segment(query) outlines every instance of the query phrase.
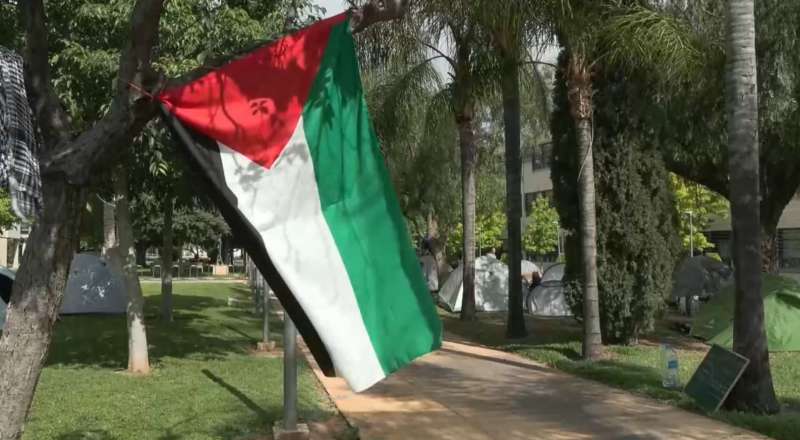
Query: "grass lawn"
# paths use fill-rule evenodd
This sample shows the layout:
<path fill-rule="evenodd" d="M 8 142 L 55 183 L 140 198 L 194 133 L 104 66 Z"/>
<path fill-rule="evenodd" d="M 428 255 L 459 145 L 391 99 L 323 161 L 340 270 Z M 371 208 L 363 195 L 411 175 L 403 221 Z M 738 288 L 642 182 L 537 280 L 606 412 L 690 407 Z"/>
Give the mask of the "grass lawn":
<path fill-rule="evenodd" d="M 68 316 L 58 322 L 48 361 L 41 378 L 24 439 L 91 440 L 151 439 L 155 440 L 248 439 L 261 438 L 281 415 L 282 401 L 282 359 L 253 356 L 248 352 L 260 338 L 260 322 L 248 309 L 228 307 L 226 301 L 229 295 L 249 299 L 248 289 L 243 283 L 175 283 L 174 288 L 175 323 L 167 324 L 159 321 L 160 284 L 145 284 L 147 329 L 153 373 L 145 377 L 130 376 L 122 371 L 128 365 L 125 316 Z M 300 374 L 299 412 L 305 420 L 327 420 L 334 416 L 335 410 L 309 369 L 302 363 Z M 273 323 L 276 337 L 280 335 L 281 325 L 276 318 Z"/>
<path fill-rule="evenodd" d="M 690 399 L 680 391 L 667 390 L 662 387 L 660 373 L 657 367 L 659 356 L 659 346 L 663 341 L 672 344 L 678 352 L 681 382 L 686 384 L 708 349 L 706 345 L 663 326 L 636 346 L 617 346 L 607 347 L 607 359 L 590 364 L 580 361 L 582 329 L 573 319 L 550 319 L 526 317 L 530 337 L 512 341 L 505 339 L 505 314 L 480 314 L 478 322 L 463 322 L 458 319 L 458 315 L 440 311 L 446 333 L 450 339 L 482 344 L 518 354 L 566 372 L 640 394 L 687 409 L 699 412 Z M 782 440 L 795 440 L 800 437 L 800 353 L 772 353 L 771 366 L 776 391 L 783 406 L 782 414 L 774 416 L 757 416 L 721 411 L 712 417 Z"/>

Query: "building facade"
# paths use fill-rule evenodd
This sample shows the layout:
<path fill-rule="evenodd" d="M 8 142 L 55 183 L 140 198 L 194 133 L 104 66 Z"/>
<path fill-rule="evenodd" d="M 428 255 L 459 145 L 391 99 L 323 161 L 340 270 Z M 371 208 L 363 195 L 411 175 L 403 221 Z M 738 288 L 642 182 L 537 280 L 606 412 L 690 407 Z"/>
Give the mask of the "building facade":
<path fill-rule="evenodd" d="M 542 196 L 552 197 L 553 184 L 550 175 L 550 163 L 552 151 L 552 143 L 544 143 L 531 148 L 523 155 L 522 184 L 522 191 L 526 218 L 533 200 Z M 778 226 L 778 238 L 779 262 L 781 271 L 789 273 L 795 272 L 800 273 L 800 193 L 798 193 L 787 206 L 783 213 Z M 731 261 L 731 223 L 728 217 L 718 219 L 710 224 L 704 232 L 715 246 L 715 251 L 724 259 Z"/>
<path fill-rule="evenodd" d="M 30 231 L 30 226 L 17 224 L 8 230 L 0 231 L 0 266 L 4 266 L 16 270 L 19 266 L 23 253 L 25 249 Z"/>

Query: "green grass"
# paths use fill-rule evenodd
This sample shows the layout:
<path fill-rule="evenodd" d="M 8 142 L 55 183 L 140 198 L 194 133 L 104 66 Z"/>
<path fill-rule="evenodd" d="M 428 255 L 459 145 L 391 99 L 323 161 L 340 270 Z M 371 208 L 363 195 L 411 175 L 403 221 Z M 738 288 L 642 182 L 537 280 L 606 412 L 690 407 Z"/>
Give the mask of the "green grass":
<path fill-rule="evenodd" d="M 160 301 L 159 284 L 145 284 L 147 330 L 153 374 L 144 377 L 130 376 L 123 371 L 128 362 L 125 316 L 66 316 L 58 322 L 48 361 L 41 378 L 24 439 L 91 440 L 153 439 L 158 440 L 249 439 L 262 437 L 281 415 L 282 389 L 282 359 L 252 356 L 249 351 L 260 338 L 260 322 L 249 309 L 228 307 L 226 301 L 229 295 L 249 299 L 248 289 L 243 283 L 175 283 L 175 321 L 170 324 L 160 322 L 158 309 Z M 334 415 L 334 409 L 308 367 L 303 362 L 300 373 L 299 410 L 301 417 L 307 420 L 325 420 Z M 276 318 L 273 322 L 275 338 L 280 335 L 280 324 Z"/>
<path fill-rule="evenodd" d="M 530 335 L 523 339 L 510 341 L 505 338 L 505 316 L 500 314 L 481 314 L 478 322 L 461 322 L 457 316 L 440 310 L 447 336 L 451 339 L 477 343 L 515 353 L 566 372 L 645 396 L 692 411 L 701 412 L 682 391 L 664 389 L 661 385 L 660 373 L 657 369 L 660 343 L 666 342 L 674 346 L 678 352 L 681 382 L 686 384 L 709 348 L 705 345 L 661 325 L 652 336 L 642 340 L 638 346 L 608 346 L 606 359 L 592 363 L 580 361 L 582 329 L 573 319 L 543 319 L 528 317 L 527 322 Z M 776 392 L 783 407 L 781 414 L 773 416 L 760 416 L 722 411 L 715 413 L 711 417 L 781 440 L 796 440 L 800 432 L 800 353 L 771 353 L 771 366 Z"/>

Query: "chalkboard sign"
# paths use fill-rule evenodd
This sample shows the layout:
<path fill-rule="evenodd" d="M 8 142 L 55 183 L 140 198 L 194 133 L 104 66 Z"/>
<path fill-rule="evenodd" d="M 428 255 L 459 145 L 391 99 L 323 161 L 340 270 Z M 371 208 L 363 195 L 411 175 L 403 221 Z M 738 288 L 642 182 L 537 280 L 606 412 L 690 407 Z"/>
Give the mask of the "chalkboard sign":
<path fill-rule="evenodd" d="M 684 391 L 693 398 L 698 406 L 708 412 L 713 412 L 718 410 L 745 370 L 749 363 L 748 359 L 734 352 L 717 345 L 713 345 L 686 386 Z"/>

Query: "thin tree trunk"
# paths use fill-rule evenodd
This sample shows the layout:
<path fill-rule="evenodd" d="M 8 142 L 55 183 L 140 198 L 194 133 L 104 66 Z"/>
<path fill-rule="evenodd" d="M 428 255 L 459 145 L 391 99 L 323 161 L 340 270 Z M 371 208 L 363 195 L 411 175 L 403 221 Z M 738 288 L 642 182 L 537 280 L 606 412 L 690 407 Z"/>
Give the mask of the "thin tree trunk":
<path fill-rule="evenodd" d="M 132 373 L 146 374 L 150 372 L 147 338 L 144 317 L 144 298 L 142 293 L 138 275 L 130 215 L 127 174 L 125 168 L 120 168 L 114 177 L 114 185 L 116 196 L 116 212 L 118 243 L 116 251 L 125 281 L 125 289 L 128 295 L 127 316 L 128 342 L 128 371 Z"/>
<path fill-rule="evenodd" d="M 136 262 L 137 266 L 145 267 L 147 265 L 147 261 L 146 257 L 147 253 L 148 245 L 144 243 L 135 243 Z"/>
<path fill-rule="evenodd" d="M 502 81 L 505 145 L 506 181 L 507 241 L 509 272 L 509 280 L 507 337 L 512 338 L 521 338 L 527 335 L 524 317 L 523 306 L 521 267 L 521 219 L 522 215 L 520 142 L 521 132 L 521 109 L 519 89 L 519 65 L 513 57 L 505 57 L 503 64 Z"/>
<path fill-rule="evenodd" d="M 736 295 L 734 315 L 733 350 L 751 360 L 749 365 L 726 402 L 728 408 L 761 413 L 777 413 L 780 408 L 776 398 L 770 370 L 768 346 L 764 325 L 764 314 L 760 271 L 745 269 L 761 267 L 761 238 L 759 196 L 758 106 L 757 95 L 754 0 L 728 0 L 727 5 L 728 61 L 726 76 L 726 101 L 728 116 L 728 138 L 731 214 L 734 240 L 733 251 Z"/>
<path fill-rule="evenodd" d="M 578 186 L 580 205 L 580 228 L 583 275 L 583 317 L 584 335 L 582 347 L 583 358 L 589 360 L 598 359 L 602 353 L 602 337 L 600 328 L 598 278 L 597 274 L 596 217 L 591 118 L 593 109 L 591 74 L 581 55 L 573 53 L 568 68 L 567 76 L 571 114 L 575 122 L 579 162 Z"/>
<path fill-rule="evenodd" d="M 438 220 L 432 212 L 429 212 L 427 216 L 427 233 L 429 240 L 430 250 L 437 265 L 437 276 L 438 280 L 444 280 L 447 275 L 447 264 L 443 244 L 439 233 Z"/>
<path fill-rule="evenodd" d="M 765 273 L 778 274 L 780 270 L 780 264 L 778 240 L 778 233 L 777 229 L 766 230 L 762 228 L 762 241 L 761 245 L 762 253 L 762 271 Z"/>
<path fill-rule="evenodd" d="M 469 321 L 476 319 L 475 291 L 476 217 L 476 182 L 477 150 L 473 128 L 473 109 L 468 105 L 457 117 L 461 155 L 462 183 L 462 209 L 463 245 L 462 250 L 463 284 L 462 305 L 460 315 L 461 320 Z"/>
<path fill-rule="evenodd" d="M 0 342 L 0 431 L 0 440 L 15 440 L 21 438 L 27 416 L 43 366 L 46 360 L 54 326 L 60 307 L 72 258 L 78 246 L 78 221 L 82 198 L 78 190 L 59 177 L 43 176 L 43 212 L 39 220 L 34 224 L 29 241 L 36 244 L 27 248 L 13 287 L 11 300 L 7 310 L 7 318 Z"/>
<path fill-rule="evenodd" d="M 166 322 L 173 322 L 173 300 L 172 295 L 173 279 L 172 270 L 174 254 L 173 237 L 173 223 L 174 197 L 168 196 L 164 201 L 163 210 L 164 220 L 162 234 L 163 244 L 162 242 L 161 259 L 162 270 L 161 272 L 162 320 Z"/>

